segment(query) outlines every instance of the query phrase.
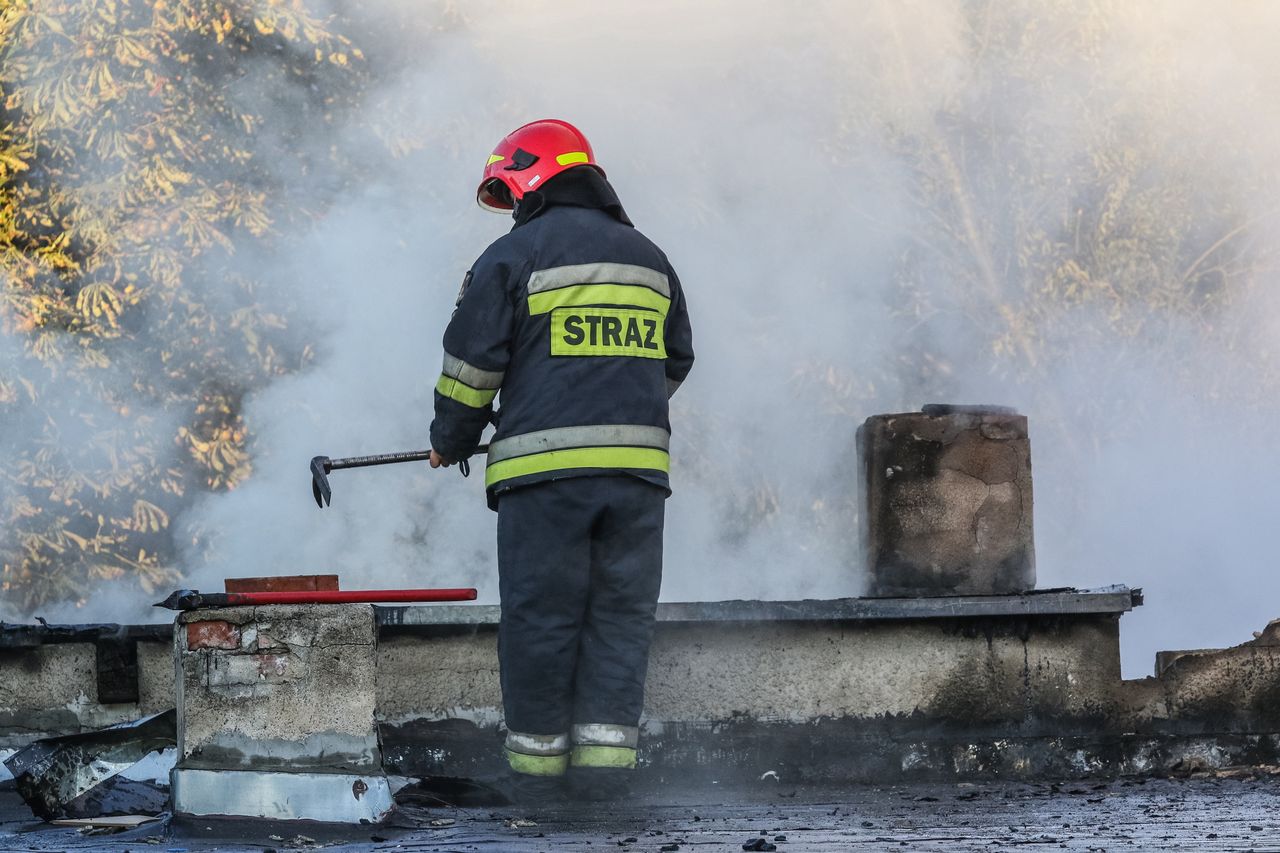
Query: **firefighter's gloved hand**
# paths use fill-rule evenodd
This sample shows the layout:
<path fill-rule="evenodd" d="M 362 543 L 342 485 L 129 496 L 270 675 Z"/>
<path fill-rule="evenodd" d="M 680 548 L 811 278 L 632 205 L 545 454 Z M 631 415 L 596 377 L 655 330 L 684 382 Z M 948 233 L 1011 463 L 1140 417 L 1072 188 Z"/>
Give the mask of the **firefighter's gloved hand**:
<path fill-rule="evenodd" d="M 433 468 L 448 467 L 455 463 L 452 461 L 442 456 L 433 448 L 430 452 L 429 464 Z"/>

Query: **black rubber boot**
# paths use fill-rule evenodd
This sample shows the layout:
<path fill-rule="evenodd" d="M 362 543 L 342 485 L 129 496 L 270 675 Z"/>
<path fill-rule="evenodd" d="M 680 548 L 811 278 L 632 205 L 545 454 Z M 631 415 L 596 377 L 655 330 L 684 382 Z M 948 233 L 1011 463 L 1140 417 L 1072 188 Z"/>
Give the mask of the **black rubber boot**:
<path fill-rule="evenodd" d="M 560 776 L 537 776 L 510 771 L 502 779 L 501 788 L 512 804 L 523 806 L 548 806 L 564 803 L 567 797 L 565 778 Z"/>
<path fill-rule="evenodd" d="M 498 775 L 482 778 L 426 777 L 401 789 L 396 794 L 396 803 L 430 807 L 444 806 L 465 807 L 483 807 L 512 805 L 531 806 L 554 805 L 564 803 L 568 797 L 564 777 L 543 777 L 518 774 L 508 770 Z"/>
<path fill-rule="evenodd" d="M 634 774 L 633 770 L 617 768 L 596 768 L 570 767 L 566 776 L 569 795 L 575 799 L 582 801 L 601 802 L 620 801 L 628 798 L 631 793 L 631 784 Z"/>

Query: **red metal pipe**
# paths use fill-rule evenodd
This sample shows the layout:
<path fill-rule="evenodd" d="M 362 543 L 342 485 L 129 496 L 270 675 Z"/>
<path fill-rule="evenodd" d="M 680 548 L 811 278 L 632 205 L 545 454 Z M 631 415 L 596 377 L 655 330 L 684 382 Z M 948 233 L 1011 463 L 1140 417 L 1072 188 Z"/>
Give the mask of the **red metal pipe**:
<path fill-rule="evenodd" d="M 334 590 L 277 592 L 248 592 L 226 593 L 226 605 L 241 605 L 322 604 L 394 602 L 439 602 L 475 600 L 478 596 L 476 588 L 448 589 L 368 590 Z M 206 595 L 206 600 L 214 596 Z"/>
<path fill-rule="evenodd" d="M 368 603 L 383 602 L 427 602 L 468 601 L 476 599 L 477 591 L 473 588 L 452 589 L 370 590 L 347 590 L 271 591 L 216 593 L 203 593 L 193 590 L 178 590 L 154 606 L 175 610 L 191 610 L 200 608 L 255 605 Z"/>

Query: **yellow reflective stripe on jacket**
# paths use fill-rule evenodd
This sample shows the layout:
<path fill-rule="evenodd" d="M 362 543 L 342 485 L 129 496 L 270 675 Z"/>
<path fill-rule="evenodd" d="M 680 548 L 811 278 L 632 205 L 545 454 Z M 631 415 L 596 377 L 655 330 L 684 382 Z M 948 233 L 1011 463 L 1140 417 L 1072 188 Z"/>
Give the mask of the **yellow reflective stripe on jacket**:
<path fill-rule="evenodd" d="M 570 759 L 569 754 L 549 755 L 528 755 L 504 748 L 509 765 L 515 772 L 538 776 L 557 776 L 562 775 L 566 772 Z"/>
<path fill-rule="evenodd" d="M 473 408 L 483 408 L 491 403 L 497 394 L 497 390 L 486 390 L 473 388 L 456 379 L 442 374 L 437 382 L 436 389 L 439 393 L 448 398 Z"/>
<path fill-rule="evenodd" d="M 637 752 L 635 748 L 627 747 L 592 745 L 579 745 L 572 748 L 570 763 L 575 767 L 635 769 L 637 762 Z"/>
<path fill-rule="evenodd" d="M 508 459 L 488 465 L 486 469 L 486 486 L 491 486 L 501 481 L 529 475 L 554 471 L 581 468 L 605 468 L 658 470 L 665 473 L 669 471 L 669 456 L 666 451 L 652 448 L 626 447 L 586 447 L 551 451 Z"/>
<path fill-rule="evenodd" d="M 528 294 L 528 308 L 531 315 L 545 314 L 556 308 L 575 306 L 613 305 L 643 308 L 658 312 L 664 319 L 670 307 L 670 298 L 644 285 L 600 283 L 589 284 L 579 284 Z"/>

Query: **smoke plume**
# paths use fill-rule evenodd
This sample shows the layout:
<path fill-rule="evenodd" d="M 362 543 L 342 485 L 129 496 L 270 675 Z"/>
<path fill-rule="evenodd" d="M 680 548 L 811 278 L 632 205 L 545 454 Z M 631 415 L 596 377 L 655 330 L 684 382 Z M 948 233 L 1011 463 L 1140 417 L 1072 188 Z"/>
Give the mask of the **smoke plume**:
<path fill-rule="evenodd" d="M 1127 584 L 1146 588 L 1148 605 L 1123 623 L 1126 675 L 1144 675 L 1156 649 L 1233 645 L 1280 613 L 1269 559 L 1269 509 L 1280 504 L 1280 467 L 1266 430 L 1276 413 L 1275 197 L 1280 152 L 1275 47 L 1280 8 L 1266 4 L 1117 3 L 805 2 L 470 2 L 458 8 L 385 0 L 367 3 L 364 44 L 376 82 L 360 113 L 335 131 L 263 137 L 265 163 L 274 145 L 345 149 L 376 177 L 339 197 L 291 255 L 244 259 L 261 279 L 295 290 L 290 325 L 318 343 L 314 364 L 247 399 L 244 418 L 255 436 L 255 476 L 233 492 L 206 496 L 182 519 L 190 586 L 219 589 L 223 576 L 339 572 L 346 587 L 473 585 L 496 600 L 494 517 L 484 508 L 482 477 L 404 465 L 333 474 L 333 507 L 318 512 L 308 493 L 308 458 L 424 448 L 442 337 L 463 272 L 509 224 L 471 201 L 484 157 L 503 134 L 530 119 L 559 116 L 583 127 L 636 225 L 667 251 L 687 290 L 698 362 L 673 402 L 673 467 L 663 599 L 843 597 L 860 593 L 853 434 L 865 416 L 939 402 L 1012 404 L 1029 416 L 1036 469 L 1039 586 Z M 133 603 L 102 597 L 72 618 L 144 619 Z M 395 146 L 370 145 L 373 127 L 394 128 Z"/>

